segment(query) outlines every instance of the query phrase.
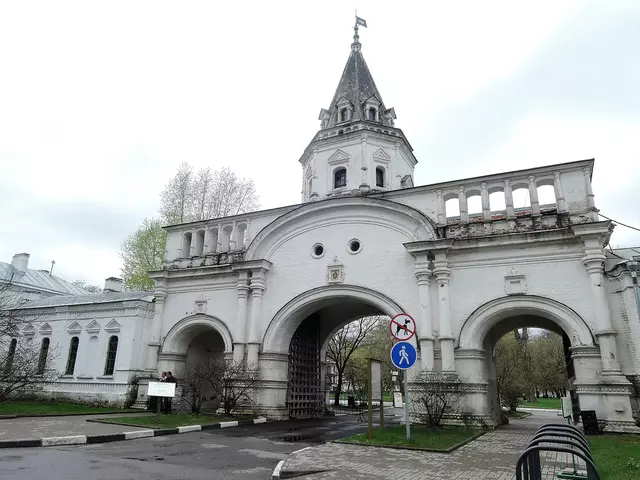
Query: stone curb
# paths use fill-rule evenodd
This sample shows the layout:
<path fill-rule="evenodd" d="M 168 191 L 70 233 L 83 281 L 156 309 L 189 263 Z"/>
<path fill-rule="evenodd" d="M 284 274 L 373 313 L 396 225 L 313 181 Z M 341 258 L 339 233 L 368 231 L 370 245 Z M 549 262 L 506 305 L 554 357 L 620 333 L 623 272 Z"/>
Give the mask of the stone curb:
<path fill-rule="evenodd" d="M 104 412 L 82 413 L 70 413 L 48 414 L 4 414 L 0 415 L 0 420 L 7 420 L 23 418 L 32 418 L 55 417 L 69 417 L 78 416 L 109 415 L 118 415 L 138 413 L 153 413 L 146 410 L 141 410 L 129 409 L 125 411 L 110 411 Z"/>
<path fill-rule="evenodd" d="M 184 426 L 172 428 L 160 429 L 152 429 L 138 430 L 129 432 L 95 435 L 81 435 L 39 438 L 40 439 L 0 440 L 0 449 L 8 448 L 42 447 L 93 444 L 130 440 L 141 438 L 153 437 L 217 429 L 266 423 L 267 419 L 263 417 L 251 420 L 243 420 L 223 422 L 213 424 Z"/>

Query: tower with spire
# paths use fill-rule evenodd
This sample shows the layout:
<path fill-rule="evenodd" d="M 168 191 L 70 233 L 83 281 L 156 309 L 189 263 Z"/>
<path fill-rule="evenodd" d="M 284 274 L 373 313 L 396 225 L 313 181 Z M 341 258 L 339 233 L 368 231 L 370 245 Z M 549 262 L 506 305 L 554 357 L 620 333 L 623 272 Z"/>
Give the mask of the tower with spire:
<path fill-rule="evenodd" d="M 329 108 L 320 110 L 319 119 L 322 125 L 299 160 L 303 170 L 302 201 L 307 202 L 344 195 L 364 195 L 374 192 L 404 188 L 413 186 L 413 173 L 417 161 L 413 155 L 412 148 L 401 130 L 395 127 L 396 114 L 393 108 L 387 108 L 384 103 L 362 54 L 362 46 L 359 40 L 358 25 L 356 21 L 350 54 Z"/>

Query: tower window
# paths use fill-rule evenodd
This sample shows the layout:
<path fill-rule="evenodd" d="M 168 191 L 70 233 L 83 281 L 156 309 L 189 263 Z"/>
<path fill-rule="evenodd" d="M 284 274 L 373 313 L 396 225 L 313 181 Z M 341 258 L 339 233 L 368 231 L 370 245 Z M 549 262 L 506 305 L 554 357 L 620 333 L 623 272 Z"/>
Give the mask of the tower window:
<path fill-rule="evenodd" d="M 384 169 L 380 167 L 376 167 L 376 186 L 379 187 L 384 187 Z"/>
<path fill-rule="evenodd" d="M 348 109 L 346 108 L 342 108 L 340 112 L 340 122 L 346 122 L 348 119 Z"/>
<path fill-rule="evenodd" d="M 346 187 L 347 183 L 346 170 L 346 168 L 340 168 L 335 171 L 334 176 L 334 188 L 339 188 Z"/>
<path fill-rule="evenodd" d="M 368 113 L 368 119 L 372 121 L 376 121 L 376 109 L 372 107 L 373 108 L 369 108 Z"/>

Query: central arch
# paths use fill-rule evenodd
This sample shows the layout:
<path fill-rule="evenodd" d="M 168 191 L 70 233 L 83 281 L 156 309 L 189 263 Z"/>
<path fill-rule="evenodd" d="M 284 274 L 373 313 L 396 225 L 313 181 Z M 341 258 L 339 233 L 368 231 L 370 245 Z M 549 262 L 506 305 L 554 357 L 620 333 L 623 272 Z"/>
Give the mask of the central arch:
<path fill-rule="evenodd" d="M 275 315 L 268 326 L 263 338 L 262 352 L 271 352 L 288 353 L 289 345 L 294 334 L 303 321 L 312 314 L 339 301 L 347 303 L 351 310 L 345 317 L 351 320 L 369 314 L 382 314 L 392 317 L 405 311 L 399 304 L 382 293 L 356 285 L 341 284 L 323 286 L 305 292 L 295 297 L 282 307 Z M 335 331 L 335 326 L 330 330 Z"/>
<path fill-rule="evenodd" d="M 326 347 L 330 338 L 338 329 L 360 318 L 372 316 L 392 316 L 403 311 L 400 305 L 382 293 L 359 286 L 346 284 L 322 286 L 303 293 L 292 299 L 279 310 L 271 321 L 263 338 L 263 356 L 280 355 L 285 360 L 282 380 L 286 380 L 286 389 L 283 388 L 280 406 L 289 418 L 303 418 L 315 415 L 323 409 L 329 394 L 330 383 L 326 383 L 327 374 L 331 369 L 331 363 L 326 356 Z"/>

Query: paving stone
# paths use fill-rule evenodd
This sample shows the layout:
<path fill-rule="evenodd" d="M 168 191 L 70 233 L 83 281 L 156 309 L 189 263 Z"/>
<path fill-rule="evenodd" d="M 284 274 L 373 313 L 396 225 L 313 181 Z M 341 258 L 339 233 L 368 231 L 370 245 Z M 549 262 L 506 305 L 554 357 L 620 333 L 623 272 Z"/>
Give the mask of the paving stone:
<path fill-rule="evenodd" d="M 297 452 L 291 455 L 286 459 L 281 472 L 324 470 L 330 471 L 304 476 L 309 480 L 323 480 L 335 478 L 348 478 L 352 480 L 367 479 L 374 480 L 383 479 L 406 480 L 448 479 L 463 480 L 510 480 L 515 478 L 515 463 L 539 426 L 546 423 L 565 423 L 555 412 L 535 412 L 531 417 L 514 420 L 510 424 L 490 432 L 449 454 L 390 449 L 330 443 Z M 569 461 L 565 456 L 543 455 L 543 472 L 549 479 L 553 478 L 553 470 L 550 464 Z"/>

